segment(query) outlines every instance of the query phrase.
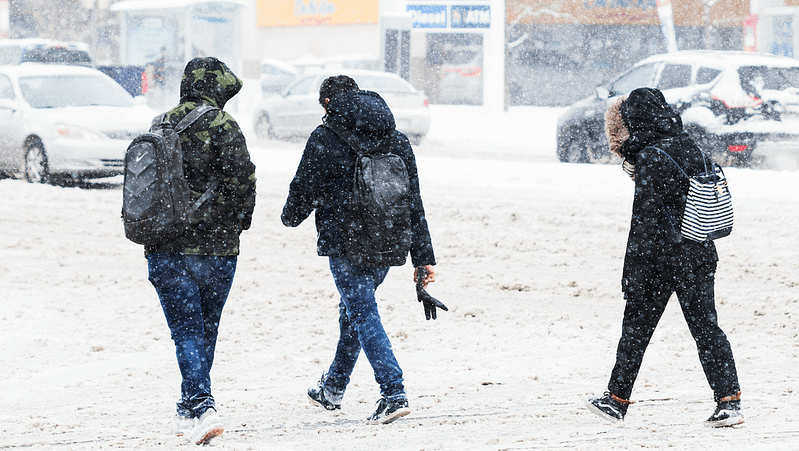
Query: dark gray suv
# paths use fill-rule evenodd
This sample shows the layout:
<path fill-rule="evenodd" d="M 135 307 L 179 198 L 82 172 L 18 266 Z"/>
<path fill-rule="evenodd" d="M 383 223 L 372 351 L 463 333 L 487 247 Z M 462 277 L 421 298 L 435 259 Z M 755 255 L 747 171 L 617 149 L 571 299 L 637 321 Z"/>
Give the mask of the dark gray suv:
<path fill-rule="evenodd" d="M 753 151 L 760 143 L 782 141 L 799 141 L 799 61 L 786 57 L 746 52 L 714 51 L 685 51 L 652 56 L 641 61 L 611 83 L 597 88 L 595 95 L 573 104 L 559 119 L 557 134 L 557 156 L 561 162 L 607 162 L 616 160 L 609 153 L 604 131 L 604 113 L 609 103 L 639 87 L 654 87 L 660 89 L 668 101 L 681 113 L 685 129 L 700 146 L 720 161 L 729 164 L 746 165 L 750 163 Z"/>

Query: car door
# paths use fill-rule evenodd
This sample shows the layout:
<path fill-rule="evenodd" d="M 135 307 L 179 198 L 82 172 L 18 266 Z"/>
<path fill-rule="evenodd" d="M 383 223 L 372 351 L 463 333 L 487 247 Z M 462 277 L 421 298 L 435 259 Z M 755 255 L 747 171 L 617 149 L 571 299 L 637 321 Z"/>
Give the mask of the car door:
<path fill-rule="evenodd" d="M 22 159 L 21 150 L 18 137 L 20 134 L 20 130 L 14 91 L 10 79 L 4 75 L 0 75 L 0 168 L 7 169 L 18 169 Z"/>

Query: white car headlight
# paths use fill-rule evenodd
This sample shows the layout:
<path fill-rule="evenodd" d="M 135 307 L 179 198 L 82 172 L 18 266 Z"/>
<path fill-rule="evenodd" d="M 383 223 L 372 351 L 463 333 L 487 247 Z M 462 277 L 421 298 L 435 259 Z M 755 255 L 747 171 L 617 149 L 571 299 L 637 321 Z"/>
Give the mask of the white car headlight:
<path fill-rule="evenodd" d="M 73 125 L 57 124 L 55 128 L 58 135 L 60 137 L 72 139 L 87 140 L 92 140 L 109 139 L 107 135 L 97 131 Z"/>

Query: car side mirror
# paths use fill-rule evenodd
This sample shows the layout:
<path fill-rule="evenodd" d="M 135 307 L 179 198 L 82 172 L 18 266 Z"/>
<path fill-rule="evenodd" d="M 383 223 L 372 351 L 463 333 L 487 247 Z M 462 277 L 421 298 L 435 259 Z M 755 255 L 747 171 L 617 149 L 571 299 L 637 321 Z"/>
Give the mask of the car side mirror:
<path fill-rule="evenodd" d="M 600 86 L 600 87 L 596 88 L 596 95 L 597 99 L 601 100 L 605 100 L 610 98 L 610 93 L 608 89 Z"/>

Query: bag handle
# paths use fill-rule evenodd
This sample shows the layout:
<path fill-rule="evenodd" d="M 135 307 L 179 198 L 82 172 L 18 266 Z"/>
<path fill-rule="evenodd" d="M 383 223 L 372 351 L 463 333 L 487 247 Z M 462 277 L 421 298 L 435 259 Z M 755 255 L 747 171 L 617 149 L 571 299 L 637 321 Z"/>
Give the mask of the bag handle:
<path fill-rule="evenodd" d="M 658 151 L 667 157 L 683 174 L 686 178 L 690 178 L 687 174 L 677 162 L 667 153 L 661 149 L 657 147 L 653 146 L 646 146 L 653 149 L 654 149 Z M 704 158 L 704 153 L 703 155 L 703 160 Z"/>
<path fill-rule="evenodd" d="M 668 159 L 674 163 L 687 178 L 691 178 L 679 165 L 670 155 L 661 149 L 654 146 L 646 146 L 660 152 L 665 155 Z M 707 158 L 705 154 L 700 149 L 701 156 L 702 154 L 705 171 L 707 175 L 709 173 L 707 163 Z M 722 175 L 726 178 L 722 168 L 718 163 L 714 162 L 713 161 L 712 166 L 715 166 Z M 719 181 L 718 177 L 715 181 Z"/>

